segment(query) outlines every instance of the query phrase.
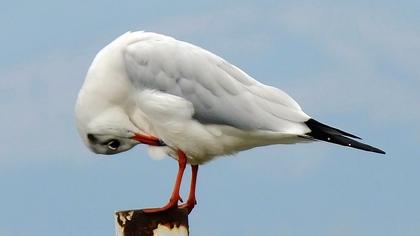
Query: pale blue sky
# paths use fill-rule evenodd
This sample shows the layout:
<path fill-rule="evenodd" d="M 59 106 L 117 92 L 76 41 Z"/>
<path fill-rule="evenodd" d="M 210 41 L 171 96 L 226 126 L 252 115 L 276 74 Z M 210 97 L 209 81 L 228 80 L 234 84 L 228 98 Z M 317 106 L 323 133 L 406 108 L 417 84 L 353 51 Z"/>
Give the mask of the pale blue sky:
<path fill-rule="evenodd" d="M 158 206 L 166 202 L 171 190 L 177 165 L 171 158 L 156 162 L 148 157 L 145 147 L 139 146 L 126 153 L 104 157 L 90 153 L 81 142 L 75 129 L 73 109 L 75 100 L 87 69 L 97 51 L 120 34 L 130 30 L 145 30 L 165 33 L 208 49 L 220 55 L 261 81 L 283 89 L 295 98 L 307 113 L 319 120 L 363 137 L 366 142 L 386 150 L 388 155 L 383 156 L 322 143 L 264 147 L 240 153 L 232 157 L 221 158 L 201 168 L 198 183 L 198 205 L 190 217 L 191 235 L 199 236 L 230 235 L 359 235 L 420 235 L 420 150 L 420 92 L 420 1 L 355 1 L 344 3 L 336 1 L 291 1 L 212 1 L 204 4 L 193 1 L 176 2 L 150 1 L 75 1 L 64 3 L 53 1 L 12 1 L 2 3 L 0 49 L 0 128 L 2 132 L 0 139 L 0 236 L 53 235 L 114 235 L 113 212 L 117 210 Z"/>

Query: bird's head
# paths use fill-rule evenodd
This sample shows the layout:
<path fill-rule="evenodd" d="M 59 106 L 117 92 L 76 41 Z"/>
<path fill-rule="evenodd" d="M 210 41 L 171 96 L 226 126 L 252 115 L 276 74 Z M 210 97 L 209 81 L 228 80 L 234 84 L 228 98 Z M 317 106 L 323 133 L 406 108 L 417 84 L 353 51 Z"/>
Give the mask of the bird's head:
<path fill-rule="evenodd" d="M 129 150 L 140 142 L 134 138 L 139 131 L 137 127 L 130 121 L 125 113 L 118 109 L 108 109 L 101 112 L 95 110 L 94 106 L 88 110 L 85 110 L 83 104 L 78 104 L 76 107 L 76 121 L 78 130 L 81 137 L 84 142 L 89 149 L 98 154 L 104 154 L 109 155 L 118 153 Z"/>
<path fill-rule="evenodd" d="M 147 135 L 141 130 L 131 121 L 126 112 L 119 107 L 113 107 L 109 108 L 104 111 L 99 111 L 97 108 L 102 106 L 86 106 L 78 102 L 76 106 L 76 122 L 79 133 L 87 147 L 94 152 L 98 154 L 111 155 L 126 151 L 140 143 L 155 146 L 165 146 L 164 142 L 157 138 Z"/>

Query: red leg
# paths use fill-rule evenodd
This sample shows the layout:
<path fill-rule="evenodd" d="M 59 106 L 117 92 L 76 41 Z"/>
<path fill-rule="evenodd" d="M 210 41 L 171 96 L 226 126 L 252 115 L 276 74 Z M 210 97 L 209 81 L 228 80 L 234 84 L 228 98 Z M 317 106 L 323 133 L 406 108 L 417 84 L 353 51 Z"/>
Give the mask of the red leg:
<path fill-rule="evenodd" d="M 149 213 L 153 213 L 160 212 L 171 209 L 172 208 L 176 208 L 178 205 L 178 201 L 182 201 L 182 200 L 179 193 L 180 191 L 180 187 L 182 180 L 183 175 L 186 165 L 186 155 L 180 150 L 179 149 L 177 153 L 178 155 L 178 161 L 179 167 L 177 176 L 173 191 L 169 201 L 166 205 L 160 208 L 156 208 L 144 209 L 144 212 Z"/>
<path fill-rule="evenodd" d="M 191 165 L 192 174 L 191 181 L 190 190 L 188 199 L 186 203 L 178 207 L 183 208 L 187 208 L 189 213 L 190 212 L 191 212 L 194 207 L 197 203 L 195 195 L 196 187 L 196 182 L 198 171 L 198 165 Z"/>

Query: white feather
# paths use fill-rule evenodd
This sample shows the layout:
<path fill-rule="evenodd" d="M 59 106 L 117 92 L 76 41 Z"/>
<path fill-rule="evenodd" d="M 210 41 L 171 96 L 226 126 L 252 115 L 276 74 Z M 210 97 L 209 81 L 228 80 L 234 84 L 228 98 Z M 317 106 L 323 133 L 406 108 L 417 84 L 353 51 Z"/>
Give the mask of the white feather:
<path fill-rule="evenodd" d="M 159 34 L 143 32 L 130 32 L 121 36 L 99 52 L 90 68 L 76 105 L 76 116 L 80 133 L 84 136 L 88 133 L 98 131 L 89 127 L 96 125 L 96 121 L 102 113 L 101 122 L 123 132 L 140 132 L 159 137 L 170 147 L 163 148 L 150 148 L 151 156 L 160 156 L 163 152 L 175 157 L 176 149 L 184 150 L 191 164 L 201 164 L 221 155 L 226 155 L 258 146 L 281 143 L 293 143 L 307 141 L 299 137 L 310 131 L 304 123 L 310 118 L 291 97 L 281 90 L 263 84 L 255 80 L 244 72 L 221 58 L 199 47 Z M 119 114 L 102 115 L 111 110 L 115 110 Z M 119 117 L 118 121 L 111 118 L 115 116 Z"/>
<path fill-rule="evenodd" d="M 165 159 L 166 156 L 168 152 L 167 148 L 163 147 L 155 146 L 149 146 L 148 149 L 148 153 L 152 159 L 157 160 L 161 160 Z"/>

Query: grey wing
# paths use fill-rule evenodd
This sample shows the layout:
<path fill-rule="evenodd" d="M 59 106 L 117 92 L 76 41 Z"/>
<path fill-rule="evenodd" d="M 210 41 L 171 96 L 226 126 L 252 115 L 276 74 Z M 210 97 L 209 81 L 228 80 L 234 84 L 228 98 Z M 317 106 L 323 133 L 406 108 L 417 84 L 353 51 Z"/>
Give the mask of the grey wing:
<path fill-rule="evenodd" d="M 149 89 L 156 90 L 181 97 L 192 103 L 194 108 L 194 118 L 203 123 L 220 124 L 227 125 L 246 130 L 265 130 L 291 133 L 295 132 L 303 133 L 295 129 L 302 129 L 302 122 L 310 119 L 292 98 L 279 89 L 261 84 L 239 69 L 221 58 L 203 49 L 188 43 L 176 40 L 172 38 L 163 36 L 157 36 L 132 43 L 124 49 L 124 58 L 127 72 L 132 83 L 140 89 Z"/>

